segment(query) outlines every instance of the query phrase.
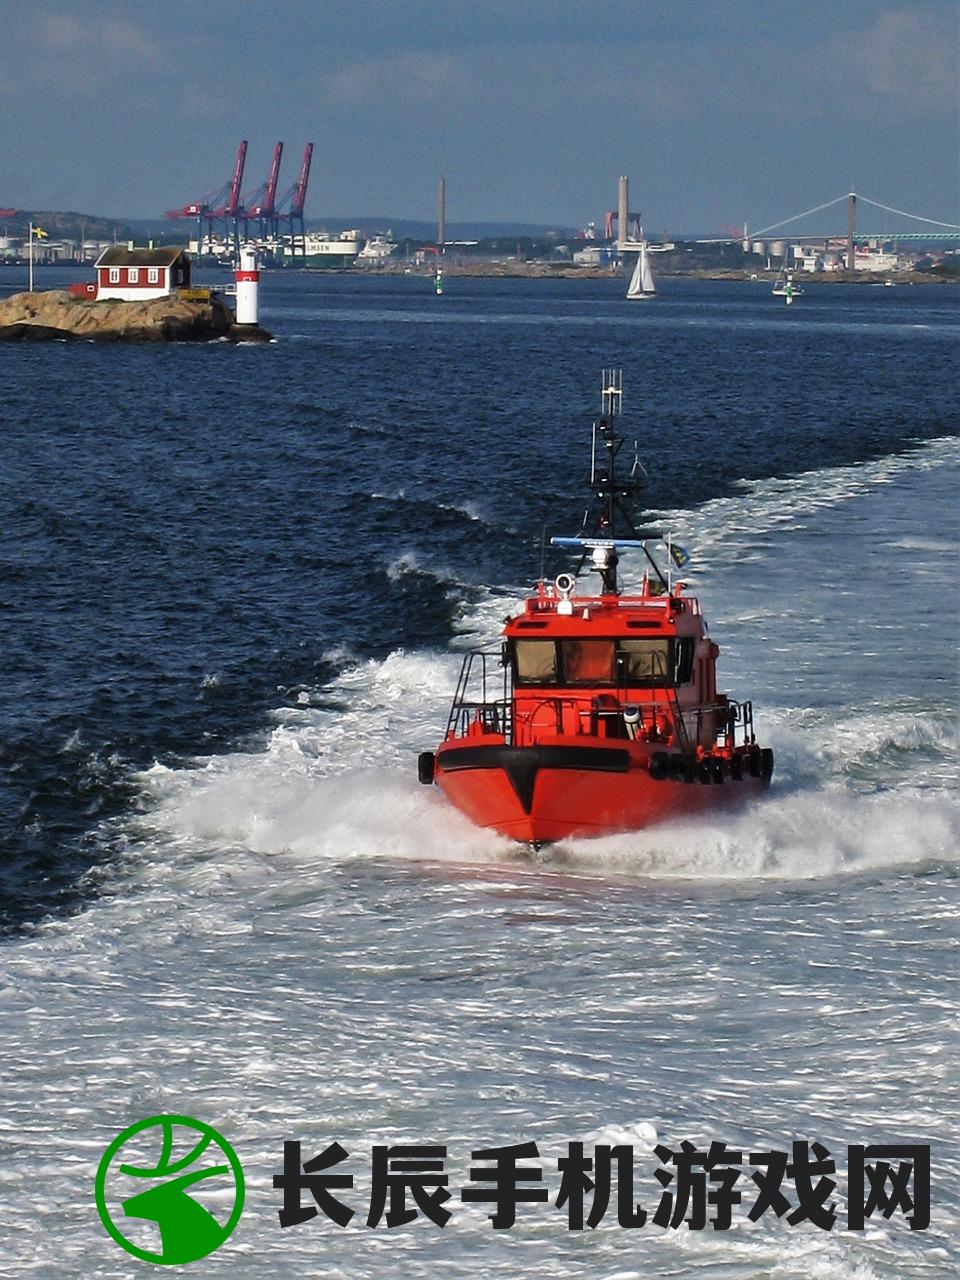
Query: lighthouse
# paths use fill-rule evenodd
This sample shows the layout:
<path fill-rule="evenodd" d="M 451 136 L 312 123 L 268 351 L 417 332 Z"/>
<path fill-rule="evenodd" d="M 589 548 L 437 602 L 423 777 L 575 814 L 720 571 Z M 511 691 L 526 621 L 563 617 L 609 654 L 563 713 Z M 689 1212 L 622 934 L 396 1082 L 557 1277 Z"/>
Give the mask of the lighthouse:
<path fill-rule="evenodd" d="M 259 273 L 256 253 L 252 248 L 244 247 L 239 252 L 239 264 L 235 273 L 236 293 L 236 324 L 241 325 L 258 325 L 258 299 Z"/>

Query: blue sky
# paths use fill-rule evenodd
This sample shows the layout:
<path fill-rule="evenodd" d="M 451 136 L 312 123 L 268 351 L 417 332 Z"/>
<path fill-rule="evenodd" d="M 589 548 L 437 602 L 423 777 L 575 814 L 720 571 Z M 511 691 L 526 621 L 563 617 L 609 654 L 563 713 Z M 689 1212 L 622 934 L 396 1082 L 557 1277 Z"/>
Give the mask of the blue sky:
<path fill-rule="evenodd" d="M 0 206 L 69 209 L 120 217 L 155 217 L 210 190 L 228 179 L 239 139 L 249 139 L 246 192 L 264 181 L 274 142 L 287 144 L 280 187 L 293 182 L 305 142 L 316 143 L 307 215 L 319 219 L 345 214 L 434 219 L 439 175 L 446 173 L 448 219 L 581 225 L 615 206 L 617 175 L 631 176 L 631 203 L 652 233 L 707 231 L 748 221 L 755 230 L 853 189 L 897 208 L 960 224 L 958 113 L 958 4 L 953 0 L 794 2 L 790 0 L 394 0 L 232 0 L 223 6 L 175 0 L 47 0 L 43 4 L 7 2 L 0 6 L 4 44 L 0 67 Z"/>

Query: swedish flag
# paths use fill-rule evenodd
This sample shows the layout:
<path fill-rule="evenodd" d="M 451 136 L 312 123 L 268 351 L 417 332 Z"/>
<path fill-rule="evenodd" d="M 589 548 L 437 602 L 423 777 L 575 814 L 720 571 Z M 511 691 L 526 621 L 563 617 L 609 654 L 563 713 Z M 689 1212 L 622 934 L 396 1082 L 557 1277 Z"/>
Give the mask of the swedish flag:
<path fill-rule="evenodd" d="M 681 568 L 689 562 L 690 557 L 687 551 L 678 544 L 671 542 L 669 545 L 669 552 L 677 566 Z"/>
<path fill-rule="evenodd" d="M 48 238 L 48 233 L 38 226 L 33 226 L 33 235 L 38 239 Z"/>

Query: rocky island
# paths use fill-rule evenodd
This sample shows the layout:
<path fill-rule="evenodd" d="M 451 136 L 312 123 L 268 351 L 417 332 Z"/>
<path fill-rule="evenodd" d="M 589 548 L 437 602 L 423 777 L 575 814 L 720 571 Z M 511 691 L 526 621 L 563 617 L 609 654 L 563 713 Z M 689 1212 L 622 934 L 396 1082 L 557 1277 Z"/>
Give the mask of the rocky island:
<path fill-rule="evenodd" d="M 220 294 L 213 291 L 196 289 L 142 301 L 82 298 L 63 291 L 23 292 L 0 301 L 0 341 L 79 340 L 106 342 L 163 342 L 225 340 L 236 342 L 270 341 L 272 336 L 258 325 L 237 325 L 234 313 Z"/>

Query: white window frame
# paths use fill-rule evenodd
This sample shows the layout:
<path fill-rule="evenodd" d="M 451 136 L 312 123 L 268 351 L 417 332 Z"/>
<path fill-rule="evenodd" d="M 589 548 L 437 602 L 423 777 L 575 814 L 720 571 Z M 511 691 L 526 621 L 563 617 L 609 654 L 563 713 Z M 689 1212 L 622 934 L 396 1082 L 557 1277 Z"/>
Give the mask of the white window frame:
<path fill-rule="evenodd" d="M 148 284 L 159 284 L 159 268 L 155 267 L 148 267 Z"/>
<path fill-rule="evenodd" d="M 128 284 L 139 284 L 139 267 L 128 267 Z"/>
<path fill-rule="evenodd" d="M 119 284 L 120 278 L 120 272 L 118 267 L 109 267 L 109 284 Z"/>

